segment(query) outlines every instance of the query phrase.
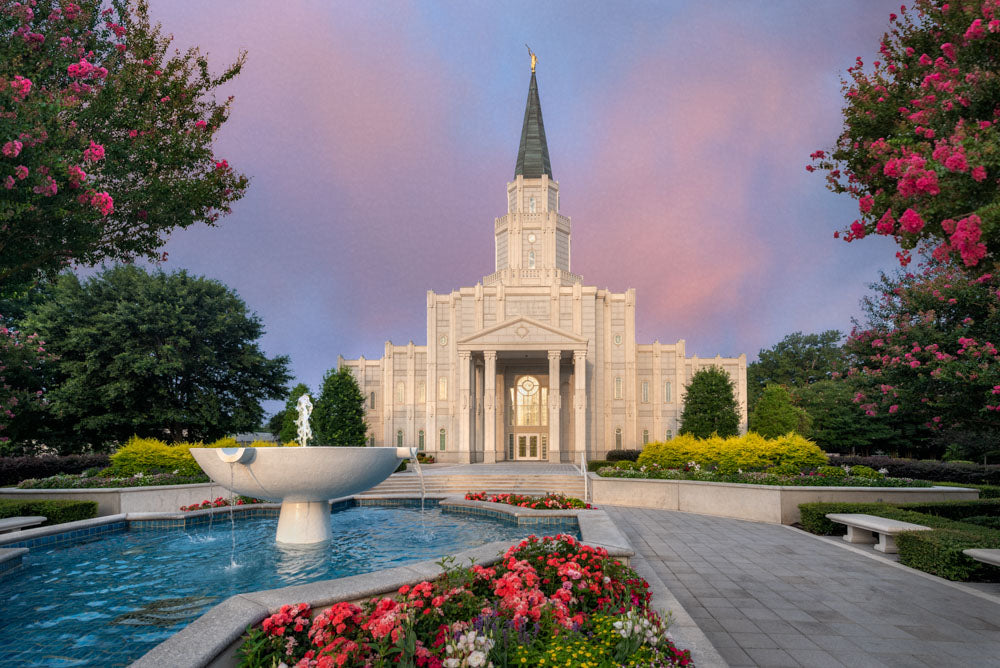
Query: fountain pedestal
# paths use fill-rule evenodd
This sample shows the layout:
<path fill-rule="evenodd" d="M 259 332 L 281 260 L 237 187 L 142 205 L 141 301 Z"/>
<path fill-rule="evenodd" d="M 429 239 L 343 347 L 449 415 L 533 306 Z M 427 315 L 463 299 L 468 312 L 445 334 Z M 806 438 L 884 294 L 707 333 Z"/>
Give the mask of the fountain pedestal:
<path fill-rule="evenodd" d="M 329 500 L 359 493 L 380 483 L 394 471 L 401 459 L 411 456 L 412 450 L 408 448 L 374 447 L 272 447 L 268 448 L 192 448 L 190 452 L 201 467 L 214 481 L 238 494 L 282 503 L 275 540 L 282 543 L 305 544 L 322 542 L 331 538 Z"/>

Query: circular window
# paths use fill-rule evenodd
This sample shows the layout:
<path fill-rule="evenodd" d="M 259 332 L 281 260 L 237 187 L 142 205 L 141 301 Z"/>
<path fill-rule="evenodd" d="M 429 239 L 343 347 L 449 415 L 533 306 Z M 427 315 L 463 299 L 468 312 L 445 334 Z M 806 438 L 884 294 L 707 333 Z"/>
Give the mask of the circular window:
<path fill-rule="evenodd" d="M 614 339 L 614 343 L 617 345 L 621 345 L 622 341 L 622 335 L 620 334 L 615 334 Z"/>
<path fill-rule="evenodd" d="M 446 346 L 448 343 L 448 336 L 446 335 L 442 335 L 439 340 L 441 346 Z"/>
<path fill-rule="evenodd" d="M 518 384 L 518 391 L 523 395 L 534 395 L 538 390 L 538 384 L 534 377 L 523 377 Z"/>
<path fill-rule="evenodd" d="M 536 239 L 536 235 L 534 233 L 530 233 L 527 238 L 528 242 L 531 243 L 535 243 Z"/>

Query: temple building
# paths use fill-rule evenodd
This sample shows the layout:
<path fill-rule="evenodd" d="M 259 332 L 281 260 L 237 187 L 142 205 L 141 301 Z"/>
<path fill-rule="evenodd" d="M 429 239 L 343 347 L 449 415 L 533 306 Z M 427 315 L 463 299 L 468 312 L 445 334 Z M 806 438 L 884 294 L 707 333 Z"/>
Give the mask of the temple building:
<path fill-rule="evenodd" d="M 727 371 L 735 383 L 743 433 L 747 427 L 746 356 L 705 358 L 686 355 L 684 339 L 672 344 L 638 344 L 635 337 L 636 290 L 617 293 L 584 284 L 582 276 L 571 272 L 571 219 L 560 212 L 560 185 L 553 177 L 533 64 L 513 180 L 506 185 L 506 214 L 494 220 L 495 270 L 474 285 L 443 294 L 427 291 L 426 345 L 396 345 L 386 342 L 382 359 L 338 360 L 352 370 L 366 399 L 369 446 L 415 446 L 442 461 L 467 463 L 513 461 L 579 462 L 582 452 L 588 459 L 603 459 L 611 449 L 641 449 L 648 442 L 668 439 L 677 434 L 686 386 L 696 370 L 715 365 Z"/>

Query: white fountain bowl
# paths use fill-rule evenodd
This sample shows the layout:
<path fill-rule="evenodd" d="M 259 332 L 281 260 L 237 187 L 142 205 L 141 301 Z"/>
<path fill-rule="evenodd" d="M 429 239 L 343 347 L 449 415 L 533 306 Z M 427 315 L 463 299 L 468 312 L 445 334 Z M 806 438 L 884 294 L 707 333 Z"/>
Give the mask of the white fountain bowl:
<path fill-rule="evenodd" d="M 277 541 L 288 543 L 315 543 L 331 538 L 328 500 L 353 495 L 375 486 L 387 478 L 399 464 L 398 448 L 384 447 L 271 447 L 267 448 L 191 448 L 191 454 L 207 475 L 217 483 L 238 494 L 282 503 L 277 534 Z"/>

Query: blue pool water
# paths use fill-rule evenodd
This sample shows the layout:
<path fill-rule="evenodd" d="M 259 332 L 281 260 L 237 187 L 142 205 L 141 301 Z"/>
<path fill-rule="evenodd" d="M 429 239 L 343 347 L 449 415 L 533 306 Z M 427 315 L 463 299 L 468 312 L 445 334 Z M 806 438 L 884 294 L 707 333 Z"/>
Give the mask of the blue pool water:
<path fill-rule="evenodd" d="M 66 546 L 32 548 L 17 571 L 0 580 L 0 666 L 123 666 L 136 659 L 220 601 L 234 594 L 348 576 L 442 556 L 497 540 L 514 541 L 532 533 L 578 532 L 561 527 L 518 526 L 501 520 L 444 512 L 431 504 L 426 511 L 410 507 L 358 506 L 332 512 L 333 541 L 321 546 L 279 546 L 274 541 L 277 518 L 236 519 L 235 534 L 237 567 L 231 566 L 232 546 L 228 514 L 216 515 L 212 525 L 150 531 L 126 531 Z"/>

